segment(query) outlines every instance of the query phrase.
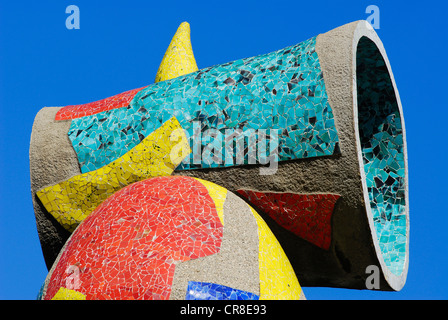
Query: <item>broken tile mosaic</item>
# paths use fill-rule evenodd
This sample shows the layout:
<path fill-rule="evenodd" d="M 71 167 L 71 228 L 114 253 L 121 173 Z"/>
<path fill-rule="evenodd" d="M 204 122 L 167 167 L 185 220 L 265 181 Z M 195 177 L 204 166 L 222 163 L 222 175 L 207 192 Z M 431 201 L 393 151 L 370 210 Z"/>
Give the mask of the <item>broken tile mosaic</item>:
<path fill-rule="evenodd" d="M 296 300 L 300 298 L 302 293 L 301 287 L 293 269 L 283 249 L 275 236 L 261 217 L 250 205 L 249 207 L 256 220 L 258 228 L 259 248 L 259 266 L 260 288 L 260 300 L 271 300 L 275 299 L 288 300 Z"/>
<path fill-rule="evenodd" d="M 203 184 L 206 188 L 207 189 L 210 196 L 213 200 L 214 201 L 218 216 L 222 224 L 224 225 L 224 203 L 226 199 L 227 193 L 227 189 L 220 186 L 211 182 L 197 178 L 193 178 L 195 179 Z"/>
<path fill-rule="evenodd" d="M 258 300 L 259 296 L 253 293 L 232 288 L 227 286 L 211 283 L 190 281 L 189 280 L 185 300 Z"/>
<path fill-rule="evenodd" d="M 152 178 L 129 185 L 112 195 L 91 213 L 77 228 L 68 242 L 49 277 L 43 299 L 169 299 L 175 268 L 177 263 L 214 254 L 220 251 L 224 228 L 223 219 L 218 213 L 227 193 L 226 189 L 204 180 L 188 177 L 165 176 Z M 260 290 L 259 294 L 213 286 L 208 286 L 208 291 L 195 287 L 196 293 L 207 294 L 215 298 L 242 299 L 298 299 L 301 295 L 301 288 L 293 269 L 277 240 L 261 217 L 246 203 L 256 221 L 258 237 L 258 255 Z M 79 280 L 73 289 L 66 288 L 73 274 L 67 272 L 71 269 L 77 269 Z"/>
<path fill-rule="evenodd" d="M 291 193 L 261 192 L 241 189 L 236 191 L 253 206 L 267 214 L 282 227 L 289 231 L 321 248 L 328 250 L 331 243 L 331 217 L 336 203 L 340 196 L 335 194 L 299 194 Z"/>
<path fill-rule="evenodd" d="M 54 120 L 64 120 L 73 119 L 94 114 L 113 109 L 128 106 L 130 101 L 133 99 L 137 92 L 138 92 L 144 88 L 145 87 L 134 89 L 97 101 L 85 104 L 79 105 L 72 105 L 61 108 L 57 113 Z"/>
<path fill-rule="evenodd" d="M 198 70 L 191 46 L 190 37 L 190 27 L 187 22 L 183 22 L 179 27 L 170 44 L 163 58 L 158 70 L 156 77 L 155 82 L 163 81 L 193 72 Z M 65 120 L 78 118 L 121 107 L 127 107 L 136 94 L 145 87 L 130 90 L 108 98 L 86 104 L 66 106 L 60 109 L 55 116 L 55 120 Z"/>
<path fill-rule="evenodd" d="M 179 26 L 168 47 L 163 58 L 156 75 L 155 82 L 165 81 L 183 75 L 197 71 L 198 69 L 194 56 L 190 39 L 190 26 L 187 22 L 183 22 Z"/>
<path fill-rule="evenodd" d="M 67 286 L 67 268 L 71 266 L 78 268 L 79 283 L 76 292 L 88 299 L 169 299 L 176 263 L 207 256 L 219 252 L 223 234 L 223 226 L 218 216 L 214 202 L 205 186 L 196 179 L 185 177 L 169 177 L 152 178 L 133 184 L 118 191 L 104 202 L 81 223 L 70 238 L 51 275 L 44 299 L 51 299 Z"/>
<path fill-rule="evenodd" d="M 57 293 L 53 296 L 51 300 L 86 300 L 86 296 L 83 294 L 75 290 L 69 289 L 62 287 L 60 287 Z"/>
<path fill-rule="evenodd" d="M 364 36 L 359 42 L 357 53 L 357 85 L 358 107 L 358 125 L 363 158 L 364 169 L 375 229 L 382 255 L 386 264 L 391 272 L 396 275 L 400 275 L 403 270 L 406 254 L 406 225 L 405 168 L 403 146 L 403 128 L 395 93 L 386 64 L 375 44 Z"/>
<path fill-rule="evenodd" d="M 41 202 L 50 214 L 68 231 L 72 232 L 82 220 L 90 214 L 94 209 L 115 192 L 132 183 L 156 176 L 170 175 L 183 158 L 175 156 L 175 152 L 172 153 L 174 147 L 183 146 L 188 150 L 188 141 L 182 130 L 178 130 L 180 126 L 176 119 L 172 118 L 162 126 L 147 137 L 139 144 L 118 159 L 97 170 L 78 175 L 54 185 L 46 187 L 38 191 L 37 195 Z M 174 140 L 173 132 L 182 133 Z"/>
<path fill-rule="evenodd" d="M 330 155 L 337 151 L 338 137 L 331 108 L 329 104 L 318 57 L 315 51 L 315 37 L 296 45 L 267 54 L 227 63 L 203 69 L 193 73 L 151 85 L 138 92 L 128 106 L 72 120 L 68 135 L 77 154 L 82 172 L 95 170 L 113 161 L 141 142 L 144 138 L 173 116 L 177 119 L 190 138 L 190 147 L 193 148 L 196 124 L 201 134 L 199 149 L 202 150 L 208 146 L 208 136 L 204 134 L 208 130 L 215 130 L 223 134 L 228 130 L 240 130 L 244 133 L 250 130 L 267 130 L 268 137 L 271 132 L 278 134 L 278 161 Z M 179 165 L 178 170 L 228 166 L 235 165 L 225 162 L 219 164 L 202 161 L 195 165 L 191 154 Z M 224 144 L 216 147 L 225 155 Z M 247 164 L 249 160 L 246 156 L 243 164 Z"/>

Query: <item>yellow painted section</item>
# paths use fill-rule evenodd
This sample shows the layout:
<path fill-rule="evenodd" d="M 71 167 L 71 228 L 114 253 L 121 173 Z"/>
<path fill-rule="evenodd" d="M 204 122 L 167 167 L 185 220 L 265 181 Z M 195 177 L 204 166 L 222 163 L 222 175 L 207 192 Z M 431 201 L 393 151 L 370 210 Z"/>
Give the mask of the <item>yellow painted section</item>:
<path fill-rule="evenodd" d="M 301 293 L 301 288 L 294 271 L 287 257 L 278 241 L 270 229 L 265 222 L 254 209 L 249 206 L 256 220 L 258 227 L 259 249 L 259 264 L 260 286 L 260 300 L 296 300 L 300 299 Z"/>
<path fill-rule="evenodd" d="M 143 140 L 136 146 L 121 157 L 99 169 L 76 176 L 55 185 L 38 190 L 37 195 L 45 207 L 65 229 L 72 232 L 82 220 L 86 218 L 94 209 L 115 192 L 128 185 L 152 177 L 170 175 L 187 154 L 191 152 L 187 138 L 177 119 L 173 117 Z M 178 154 L 181 150 L 183 155 Z"/>
<path fill-rule="evenodd" d="M 186 22 L 182 22 L 178 28 L 163 58 L 156 75 L 155 82 L 164 81 L 197 71 L 198 69 L 192 48 L 190 36 L 190 25 Z"/>
<path fill-rule="evenodd" d="M 83 294 L 77 291 L 61 287 L 51 300 L 86 300 L 86 295 Z"/>
<path fill-rule="evenodd" d="M 222 224 L 224 225 L 224 203 L 226 199 L 227 193 L 227 189 L 224 188 L 214 183 L 204 180 L 197 178 L 193 178 L 200 182 L 205 186 L 214 202 L 216 207 L 217 213 Z"/>

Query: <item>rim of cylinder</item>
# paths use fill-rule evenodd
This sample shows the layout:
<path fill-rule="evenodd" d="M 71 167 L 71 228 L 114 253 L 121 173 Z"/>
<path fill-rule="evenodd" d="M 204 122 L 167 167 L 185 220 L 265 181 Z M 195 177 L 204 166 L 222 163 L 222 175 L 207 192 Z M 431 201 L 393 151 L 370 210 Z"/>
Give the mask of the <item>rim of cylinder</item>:
<path fill-rule="evenodd" d="M 382 43 L 372 26 L 367 21 L 360 21 L 355 29 L 352 47 L 352 65 L 354 120 L 358 159 L 362 181 L 363 193 L 367 215 L 377 257 L 386 280 L 392 289 L 397 291 L 402 289 L 406 280 L 409 261 L 409 204 L 406 135 L 401 102 L 389 61 Z M 402 154 L 404 169 L 402 180 L 405 205 L 402 212 L 394 210 L 401 205 L 379 205 L 380 201 L 375 196 L 380 188 L 376 188 L 381 182 L 372 185 L 372 172 L 378 171 L 374 166 L 380 161 L 371 162 L 368 170 L 364 162 L 364 154 L 370 154 L 366 147 L 367 144 L 361 145 L 361 137 L 364 141 L 367 139 L 365 135 L 361 136 L 359 124 L 364 120 L 359 120 L 357 61 L 358 45 L 370 44 L 375 46 L 386 66 L 390 83 L 393 89 L 394 99 L 401 126 L 402 144 Z M 390 234 L 390 230 L 395 226 L 398 230 L 393 233 L 397 239 L 395 244 L 385 241 Z M 404 256 L 398 253 L 404 245 Z M 392 213 L 383 208 L 394 208 Z M 401 235 L 404 231 L 405 235 L 404 243 Z M 393 149 L 385 148 L 389 153 Z M 392 234 L 389 239 L 394 239 Z M 405 227 L 401 226 L 405 223 Z"/>

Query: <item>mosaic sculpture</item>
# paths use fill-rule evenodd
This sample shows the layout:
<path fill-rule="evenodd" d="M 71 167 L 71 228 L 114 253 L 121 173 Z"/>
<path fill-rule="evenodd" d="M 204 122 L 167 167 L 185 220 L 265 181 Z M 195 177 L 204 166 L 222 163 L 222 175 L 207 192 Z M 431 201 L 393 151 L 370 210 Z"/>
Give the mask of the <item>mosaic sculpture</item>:
<path fill-rule="evenodd" d="M 42 109 L 35 118 L 30 145 L 31 186 L 38 231 L 46 264 L 50 270 L 39 294 L 41 299 L 305 299 L 301 286 L 324 286 L 365 289 L 369 265 L 380 269 L 380 290 L 400 290 L 405 284 L 408 265 L 409 228 L 406 143 L 402 108 L 387 56 L 379 38 L 367 22 L 359 20 L 278 51 L 198 70 L 190 40 L 190 26 L 185 22 L 180 25 L 163 58 L 153 84 L 88 104 Z"/>

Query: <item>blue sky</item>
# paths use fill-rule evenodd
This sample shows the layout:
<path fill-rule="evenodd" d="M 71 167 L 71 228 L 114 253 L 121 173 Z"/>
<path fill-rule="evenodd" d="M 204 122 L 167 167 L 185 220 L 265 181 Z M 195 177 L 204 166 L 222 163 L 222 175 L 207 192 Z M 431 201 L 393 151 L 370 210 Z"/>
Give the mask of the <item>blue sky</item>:
<path fill-rule="evenodd" d="M 28 155 L 31 130 L 35 115 L 43 107 L 86 103 L 153 83 L 156 72 L 165 51 L 179 24 L 187 20 L 191 26 L 193 49 L 199 69 L 214 65 L 270 52 L 298 43 L 347 23 L 367 18 L 366 7 L 374 4 L 380 8 L 380 27 L 377 31 L 386 49 L 402 100 L 408 142 L 411 232 L 410 237 L 410 265 L 406 286 L 399 292 L 383 292 L 326 288 L 303 288 L 308 299 L 447 299 L 448 243 L 447 239 L 448 211 L 445 203 L 447 191 L 445 163 L 448 156 L 446 142 L 448 138 L 446 120 L 448 105 L 445 88 L 447 69 L 446 56 L 448 39 L 445 19 L 448 6 L 446 2 L 429 0 L 424 2 L 365 0 L 318 1 L 212 1 L 87 1 L 81 0 L 61 1 L 0 1 L 0 273 L 0 299 L 34 299 L 47 273 L 38 238 L 31 199 Z M 76 4 L 80 10 L 80 30 L 68 30 L 65 25 L 67 5 Z"/>

